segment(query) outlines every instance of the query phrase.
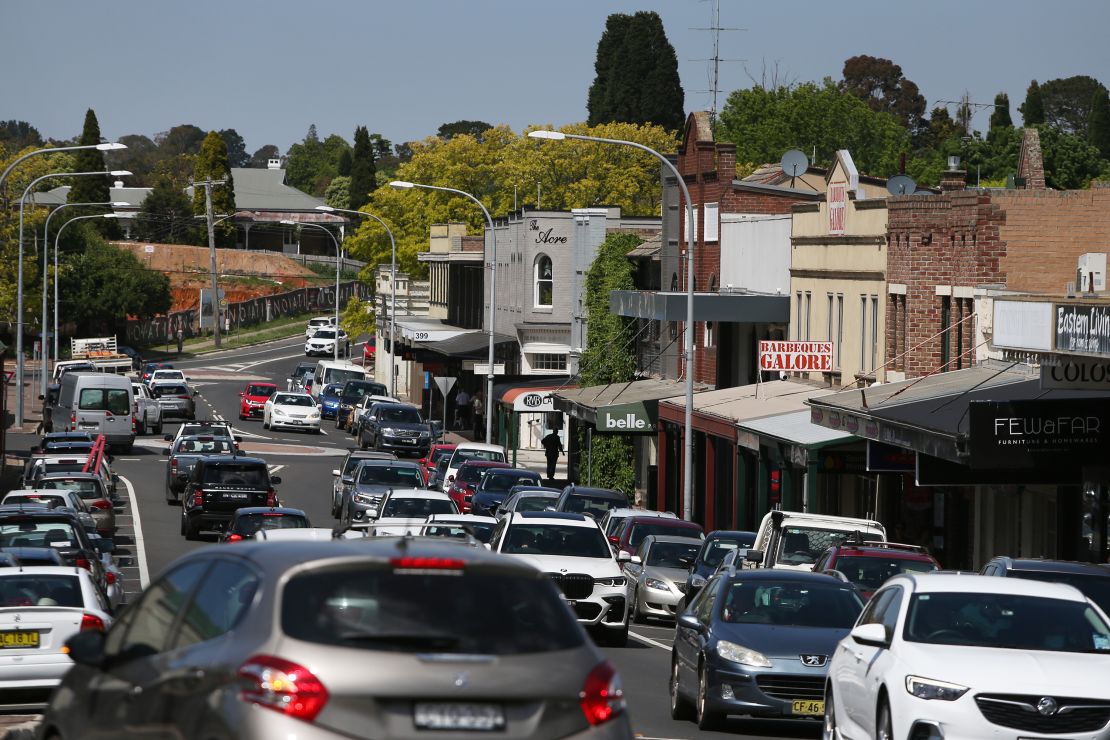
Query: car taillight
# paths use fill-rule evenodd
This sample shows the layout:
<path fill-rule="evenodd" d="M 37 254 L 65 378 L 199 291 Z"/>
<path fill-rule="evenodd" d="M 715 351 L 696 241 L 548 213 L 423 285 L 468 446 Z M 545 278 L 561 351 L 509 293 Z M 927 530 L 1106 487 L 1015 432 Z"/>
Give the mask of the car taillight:
<path fill-rule="evenodd" d="M 241 700 L 277 711 L 291 717 L 310 722 L 321 712 L 329 698 L 326 688 L 308 669 L 295 663 L 270 655 L 255 655 L 239 668 L 238 677 L 249 682 L 249 686 L 241 690 L 239 696 Z"/>
<path fill-rule="evenodd" d="M 266 505 L 272 507 L 276 506 L 276 502 L 277 498 L 274 490 L 270 488 L 267 493 Z"/>
<path fill-rule="evenodd" d="M 175 458 L 171 458 L 170 461 L 170 466 L 172 470 L 176 471 L 178 467 L 178 462 Z"/>
<path fill-rule="evenodd" d="M 86 558 L 82 557 L 75 558 L 75 566 L 81 568 L 91 571 L 92 570 L 90 561 Z"/>
<path fill-rule="evenodd" d="M 194 504 L 197 506 L 203 506 L 203 489 L 199 486 L 194 489 Z"/>
<path fill-rule="evenodd" d="M 71 424 L 75 425 L 77 421 L 77 417 L 75 412 L 71 412 L 70 423 Z"/>
<path fill-rule="evenodd" d="M 106 582 L 110 585 L 115 584 L 117 579 L 115 573 L 111 571 L 106 571 Z"/>
<path fill-rule="evenodd" d="M 242 536 L 238 534 L 232 534 L 227 537 L 226 542 L 238 542 L 243 540 Z"/>
<path fill-rule="evenodd" d="M 580 694 L 580 705 L 585 716 L 590 725 L 594 726 L 602 724 L 621 714 L 626 706 L 620 679 L 615 669 L 609 662 L 605 661 L 599 664 L 588 674 Z"/>
<path fill-rule="evenodd" d="M 104 631 L 105 627 L 103 620 L 99 617 L 95 615 L 87 613 L 83 613 L 80 626 L 80 631 Z"/>
<path fill-rule="evenodd" d="M 396 570 L 415 570 L 419 571 L 438 570 L 462 570 L 465 566 L 465 561 L 453 558 L 431 557 L 400 557 L 390 559 L 390 565 Z"/>
<path fill-rule="evenodd" d="M 111 504 L 108 500 L 104 499 L 99 499 L 94 501 L 90 505 L 91 507 L 100 510 L 107 510 L 111 509 Z"/>

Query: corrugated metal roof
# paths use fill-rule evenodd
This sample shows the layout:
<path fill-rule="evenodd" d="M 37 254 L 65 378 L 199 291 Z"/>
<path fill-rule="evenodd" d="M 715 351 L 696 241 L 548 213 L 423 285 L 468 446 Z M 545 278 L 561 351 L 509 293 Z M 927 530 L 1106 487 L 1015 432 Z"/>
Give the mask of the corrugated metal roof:
<path fill-rule="evenodd" d="M 730 422 L 744 422 L 789 412 L 806 410 L 806 401 L 811 398 L 829 394 L 833 390 L 793 381 L 771 381 L 763 383 L 709 391 L 695 394 L 693 409 L 700 414 L 714 416 Z M 685 396 L 666 398 L 661 404 L 681 410 L 685 409 Z"/>
<path fill-rule="evenodd" d="M 770 437 L 804 447 L 818 447 L 840 442 L 855 440 L 855 435 L 814 424 L 810 420 L 810 410 L 802 410 L 767 417 L 751 421 L 738 423 L 740 428 L 762 436 Z"/>

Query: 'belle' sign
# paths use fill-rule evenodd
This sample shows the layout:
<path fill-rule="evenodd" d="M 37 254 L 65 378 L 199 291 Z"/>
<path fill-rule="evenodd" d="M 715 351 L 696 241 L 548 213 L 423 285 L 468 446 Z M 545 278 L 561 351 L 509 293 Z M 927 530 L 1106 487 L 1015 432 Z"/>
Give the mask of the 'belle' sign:
<path fill-rule="evenodd" d="M 833 343 L 816 341 L 793 342 L 789 341 L 760 341 L 760 369 L 764 371 L 805 371 L 828 372 L 832 370 Z"/>

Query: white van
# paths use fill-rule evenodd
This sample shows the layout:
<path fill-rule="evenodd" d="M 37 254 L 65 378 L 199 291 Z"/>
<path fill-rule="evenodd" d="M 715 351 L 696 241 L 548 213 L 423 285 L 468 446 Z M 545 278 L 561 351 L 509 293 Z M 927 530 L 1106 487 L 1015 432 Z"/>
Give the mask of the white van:
<path fill-rule="evenodd" d="M 318 401 L 320 391 L 329 384 L 336 383 L 341 385 L 350 380 L 370 380 L 368 372 L 364 368 L 347 361 L 320 360 L 317 364 L 313 375 L 311 388 L 308 392 Z"/>
<path fill-rule="evenodd" d="M 74 431 L 87 432 L 94 436 L 104 434 L 109 445 L 129 452 L 135 440 L 133 421 L 134 396 L 130 378 L 109 373 L 89 372 L 68 372 L 62 377 L 57 404 L 51 408 L 53 430 L 58 431 Z"/>
<path fill-rule="evenodd" d="M 810 571 L 817 560 L 829 547 L 841 544 L 859 531 L 867 541 L 887 541 L 885 528 L 876 520 L 775 510 L 765 514 L 757 533 L 755 543 L 748 553 L 748 559 L 758 558 L 763 567 Z"/>

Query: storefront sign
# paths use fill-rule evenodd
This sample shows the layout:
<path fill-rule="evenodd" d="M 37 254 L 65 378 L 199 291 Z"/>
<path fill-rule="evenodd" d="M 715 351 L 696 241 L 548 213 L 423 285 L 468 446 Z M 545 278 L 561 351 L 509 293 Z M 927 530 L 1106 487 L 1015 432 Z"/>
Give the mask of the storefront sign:
<path fill-rule="evenodd" d="M 1110 390 L 1110 361 L 1067 359 L 1056 365 L 1042 365 L 1040 386 L 1044 389 L 1098 390 Z"/>
<path fill-rule="evenodd" d="M 832 370 L 833 342 L 818 342 L 760 341 L 760 368 L 764 371 L 808 371 L 827 372 Z"/>
<path fill-rule="evenodd" d="M 638 433 L 643 434 L 655 432 L 655 422 L 642 403 L 630 403 L 598 408 L 597 415 L 596 432 L 601 433 Z"/>
<path fill-rule="evenodd" d="M 999 300 L 993 300 L 993 331 L 992 344 L 994 348 L 1027 351 L 1050 351 L 1052 347 L 1052 304 L 1048 302 Z"/>
<path fill-rule="evenodd" d="M 866 460 L 863 452 L 826 451 L 822 450 L 818 454 L 818 467 L 821 472 L 830 474 L 837 473 L 846 474 L 850 473 L 855 474 L 866 472 Z"/>
<path fill-rule="evenodd" d="M 1030 400 L 1005 402 L 973 401 L 969 404 L 969 465 L 973 468 L 1038 468 L 1092 463 L 1104 459 L 1110 447 L 1110 399 L 1069 399 L 1065 400 Z"/>
<path fill-rule="evenodd" d="M 552 391 L 537 391 L 523 394 L 518 396 L 514 399 L 513 406 L 513 411 L 532 413 L 554 411 Z"/>
<path fill-rule="evenodd" d="M 913 450 L 897 447 L 872 440 L 867 440 L 866 467 L 868 472 L 914 472 L 916 463 L 916 454 Z"/>
<path fill-rule="evenodd" d="M 1068 304 L 1055 306 L 1055 345 L 1057 350 L 1063 352 L 1071 351 L 1110 356 L 1110 306 L 1099 305 Z"/>

